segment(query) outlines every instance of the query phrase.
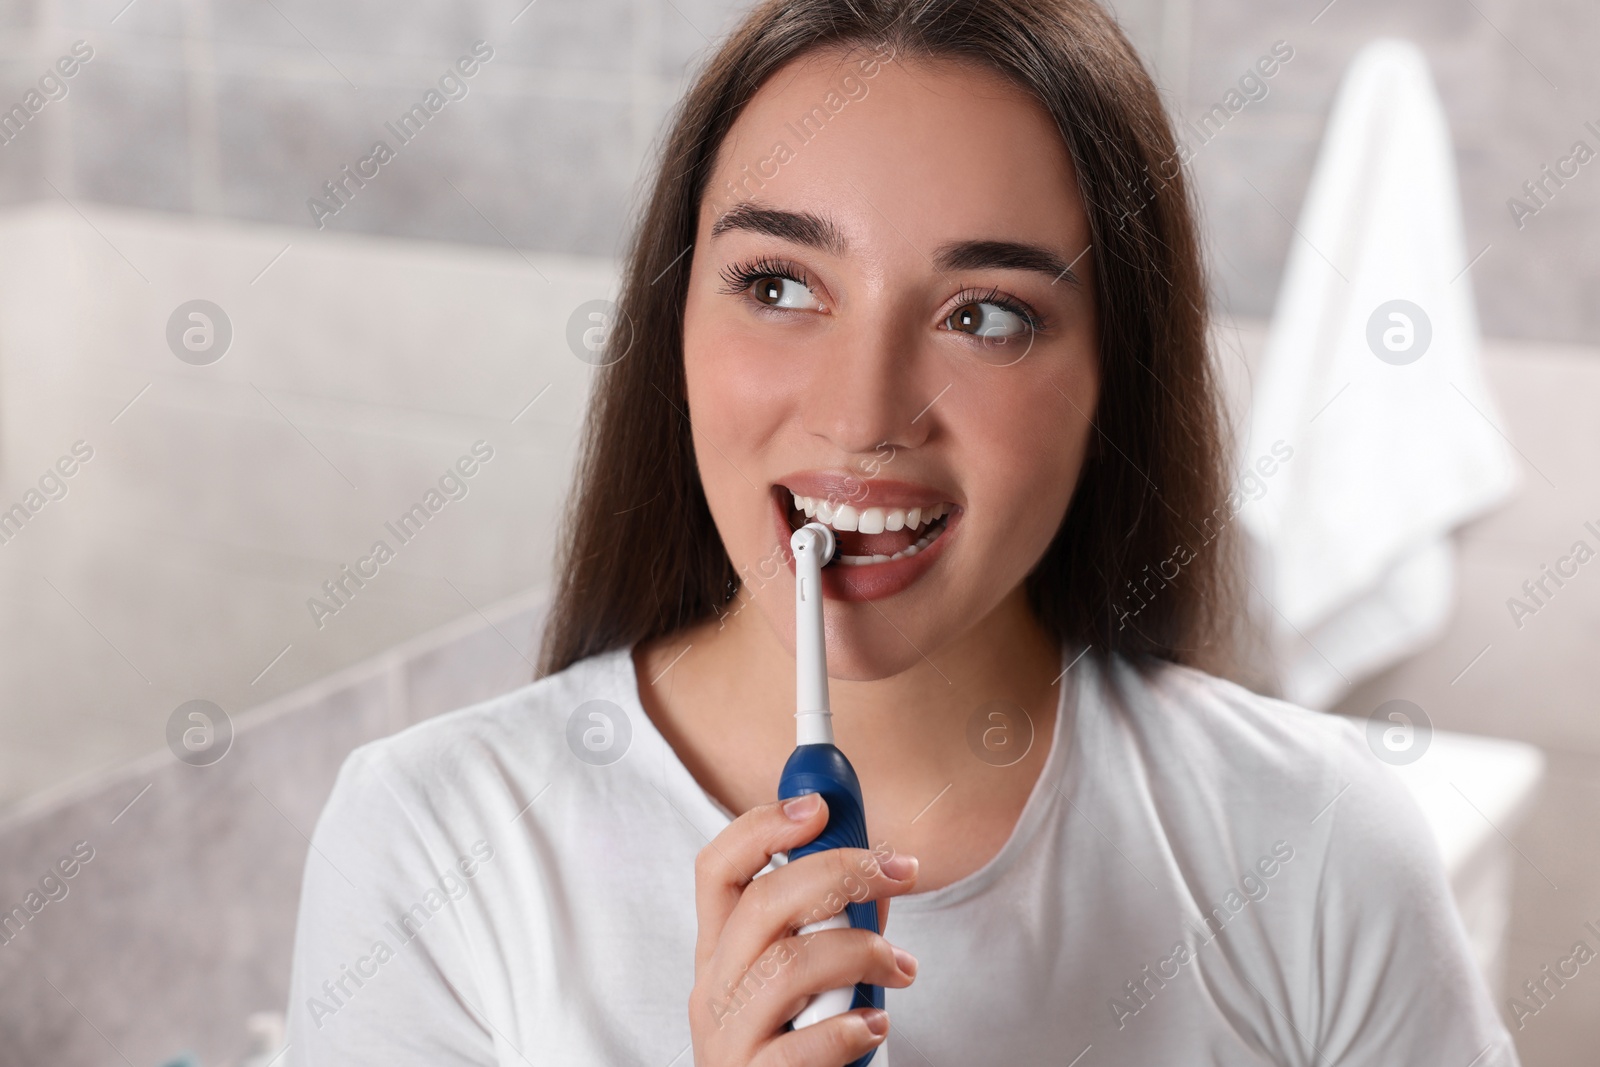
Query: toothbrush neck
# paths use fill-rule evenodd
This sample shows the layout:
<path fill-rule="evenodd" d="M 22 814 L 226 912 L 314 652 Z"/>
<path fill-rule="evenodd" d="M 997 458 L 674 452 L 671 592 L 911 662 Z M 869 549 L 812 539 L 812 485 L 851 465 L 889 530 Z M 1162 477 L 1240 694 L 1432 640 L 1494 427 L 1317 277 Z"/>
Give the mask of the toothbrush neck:
<path fill-rule="evenodd" d="M 797 745 L 801 746 L 815 744 L 834 744 L 834 739 L 831 721 L 831 712 L 827 710 L 796 711 L 796 721 Z"/>
<path fill-rule="evenodd" d="M 824 619 L 824 602 L 818 544 L 813 530 L 801 529 L 793 545 L 795 560 L 796 628 L 795 632 L 797 737 L 799 744 L 832 743 L 831 717 L 829 700 Z"/>

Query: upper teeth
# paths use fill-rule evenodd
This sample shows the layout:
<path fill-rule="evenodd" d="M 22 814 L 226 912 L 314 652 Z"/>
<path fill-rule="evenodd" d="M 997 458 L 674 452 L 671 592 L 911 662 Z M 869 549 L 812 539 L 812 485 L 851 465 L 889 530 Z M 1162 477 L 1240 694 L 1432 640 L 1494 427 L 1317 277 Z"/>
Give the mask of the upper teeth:
<path fill-rule="evenodd" d="M 848 504 L 837 504 L 825 499 L 812 498 L 792 493 L 795 509 L 804 513 L 807 517 L 823 523 L 839 531 L 857 531 L 868 534 L 877 534 L 885 531 L 916 530 L 932 523 L 947 514 L 953 505 L 946 503 L 911 509 L 872 507 L 860 509 Z"/>

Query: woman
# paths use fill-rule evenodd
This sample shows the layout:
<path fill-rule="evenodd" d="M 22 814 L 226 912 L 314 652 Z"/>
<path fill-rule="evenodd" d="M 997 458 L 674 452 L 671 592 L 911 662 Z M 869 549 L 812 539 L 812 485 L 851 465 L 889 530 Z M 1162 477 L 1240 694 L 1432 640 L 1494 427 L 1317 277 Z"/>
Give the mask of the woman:
<path fill-rule="evenodd" d="M 1203 277 L 1177 147 L 1150 80 L 1112 20 L 1088 0 L 914 3 L 879 0 L 774 0 L 753 11 L 716 54 L 681 103 L 627 267 L 607 368 L 598 379 L 539 682 L 486 704 L 429 721 L 351 755 L 319 824 L 305 882 L 291 993 L 292 1063 L 844 1065 L 866 1054 L 900 1064 L 1507 1064 L 1515 1057 L 1475 970 L 1427 826 L 1346 722 L 1260 697 L 1201 670 L 1222 660 L 1228 572 L 1219 548 L 1239 498 L 1228 492 L 1217 400 L 1206 357 Z M 826 572 L 828 644 L 836 738 L 860 775 L 873 847 L 773 862 L 826 824 L 823 804 L 774 804 L 777 776 L 794 745 L 792 528 L 816 518 L 834 525 L 842 558 Z M 862 1009 L 793 1031 L 784 1026 L 813 993 L 860 981 L 885 986 L 888 1014 Z M 884 931 L 793 932 L 848 898 L 877 900 Z"/>

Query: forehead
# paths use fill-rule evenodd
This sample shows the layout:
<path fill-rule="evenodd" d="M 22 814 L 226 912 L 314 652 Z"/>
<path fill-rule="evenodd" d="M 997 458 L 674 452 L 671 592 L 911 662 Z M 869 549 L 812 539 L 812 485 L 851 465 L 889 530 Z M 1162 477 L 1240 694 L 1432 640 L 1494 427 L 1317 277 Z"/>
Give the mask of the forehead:
<path fill-rule="evenodd" d="M 985 236 L 1082 242 L 1088 234 L 1070 156 L 1052 116 L 1032 95 L 994 71 L 970 61 L 916 58 L 860 48 L 814 52 L 791 62 L 767 80 L 743 110 L 721 145 L 702 206 L 702 219 L 714 219 L 742 200 L 813 210 L 839 220 L 842 229 L 863 235 L 886 223 L 909 239 L 913 228 L 933 244 L 957 230 L 981 230 Z"/>

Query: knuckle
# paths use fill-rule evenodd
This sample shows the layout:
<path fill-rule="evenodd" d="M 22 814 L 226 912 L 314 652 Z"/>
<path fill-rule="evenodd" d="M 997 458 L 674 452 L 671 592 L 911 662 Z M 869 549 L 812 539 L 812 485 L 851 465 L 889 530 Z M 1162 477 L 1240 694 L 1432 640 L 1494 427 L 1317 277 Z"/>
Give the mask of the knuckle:
<path fill-rule="evenodd" d="M 842 894 L 848 901 L 858 902 L 867 898 L 871 892 L 874 875 L 878 873 L 872 866 L 864 861 L 860 850 L 850 849 L 837 849 L 836 869 Z"/>
<path fill-rule="evenodd" d="M 816 948 L 811 939 L 813 935 L 791 935 L 774 943 L 775 957 L 780 963 L 779 973 L 775 977 L 781 988 L 787 992 L 799 991 L 817 970 L 819 961 Z"/>
<path fill-rule="evenodd" d="M 892 945 L 883 935 L 869 932 L 870 940 L 867 951 L 872 962 L 881 967 L 884 974 L 899 974 L 900 966 Z"/>
<path fill-rule="evenodd" d="M 787 1035 L 771 1045 L 772 1063 L 781 1067 L 815 1067 L 819 1064 L 846 1064 L 856 1057 L 856 1044 L 851 1035 L 852 1025 L 846 1017 L 836 1017 Z M 767 1060 L 761 1060 L 761 1067 L 768 1067 Z"/>
<path fill-rule="evenodd" d="M 710 852 L 712 846 L 708 844 L 700 849 L 695 858 L 694 870 L 697 884 L 704 885 L 710 880 L 711 874 Z"/>
<path fill-rule="evenodd" d="M 782 971 L 777 980 L 783 990 L 796 995 L 804 995 L 859 982 L 871 974 L 872 952 L 868 939 L 875 936 L 868 931 L 850 930 L 836 930 L 794 935 L 776 943 L 785 946 L 780 958 L 783 962 Z"/>
<path fill-rule="evenodd" d="M 797 968 L 796 962 L 798 954 L 790 939 L 785 938 L 773 943 L 751 966 L 749 970 L 763 985 L 773 985 L 780 989 L 786 988 L 792 981 Z"/>
<path fill-rule="evenodd" d="M 750 909 L 764 922 L 770 922 L 781 908 L 781 898 L 778 894 L 782 884 L 775 876 L 779 871 L 762 877 L 756 878 L 745 887 L 741 902 L 747 902 Z"/>
<path fill-rule="evenodd" d="M 856 1033 L 857 1025 L 851 1016 L 839 1016 L 827 1021 L 827 1030 L 820 1036 L 830 1058 L 843 1058 L 846 1063 L 859 1051 L 859 1040 Z"/>
<path fill-rule="evenodd" d="M 786 1037 L 779 1040 L 769 1047 L 770 1051 L 760 1060 L 759 1067 L 808 1067 L 810 1058 L 805 1056 L 801 1042 L 790 1037 Z"/>
<path fill-rule="evenodd" d="M 717 841 L 713 840 L 697 853 L 695 859 L 695 874 L 697 885 L 703 888 L 718 886 L 730 881 L 737 871 L 733 861 L 729 857 L 731 849 L 718 847 Z"/>

